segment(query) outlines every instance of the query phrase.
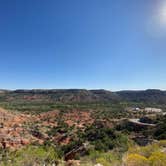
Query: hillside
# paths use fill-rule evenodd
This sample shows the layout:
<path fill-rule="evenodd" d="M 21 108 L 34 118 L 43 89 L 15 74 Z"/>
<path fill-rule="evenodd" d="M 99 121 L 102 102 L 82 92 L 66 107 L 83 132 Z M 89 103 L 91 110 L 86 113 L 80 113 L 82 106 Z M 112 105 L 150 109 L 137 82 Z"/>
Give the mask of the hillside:
<path fill-rule="evenodd" d="M 126 100 L 132 102 L 140 102 L 149 103 L 162 104 L 166 104 L 166 91 L 157 90 L 153 89 L 147 89 L 149 90 L 141 91 L 123 91 L 117 92 L 115 93 L 121 97 L 121 99 Z"/>
<path fill-rule="evenodd" d="M 51 90 L 16 90 L 12 91 L 4 90 L 0 90 L 0 102 L 6 102 L 8 101 L 13 102 L 13 101 L 26 102 L 31 101 L 36 102 L 34 101 L 39 102 L 43 101 L 46 102 L 67 103 L 93 103 L 98 102 L 102 103 L 107 102 L 121 102 L 125 101 L 130 102 L 140 102 L 149 103 L 162 104 L 166 104 L 166 91 L 156 90 L 135 91 L 123 91 L 113 92 L 105 90 L 95 90 L 75 89 L 63 89 L 59 90 L 53 89 Z"/>
<path fill-rule="evenodd" d="M 164 164 L 166 160 L 165 149 L 165 143 L 161 146 L 159 140 L 166 140 L 166 118 L 165 114 L 146 113 L 141 111 L 145 106 L 153 106 L 156 108 L 162 108 L 165 112 L 166 104 L 166 92 L 158 90 L 134 91 L 125 91 L 113 92 L 105 90 L 86 90 L 82 89 L 56 90 L 16 90 L 12 91 L 6 90 L 0 90 L 0 151 L 3 155 L 0 161 L 0 165 L 28 165 L 59 164 L 59 166 L 86 166 L 95 166 L 99 164 L 103 166 L 120 166 L 127 163 L 130 166 L 138 166 L 137 161 L 142 163 L 142 158 L 146 160 L 147 166 L 161 159 Z M 153 154 L 148 154 L 154 145 L 158 150 L 153 152 L 162 156 L 152 161 Z M 136 106 L 140 107 L 140 111 L 135 112 L 125 108 L 131 108 Z M 133 149 L 140 149 L 141 151 L 136 151 L 136 155 Z M 142 154 L 145 148 L 149 151 Z M 132 165 L 134 160 L 136 165 Z M 145 123 L 152 123 L 150 125 Z M 147 143 L 150 145 L 146 147 Z"/>

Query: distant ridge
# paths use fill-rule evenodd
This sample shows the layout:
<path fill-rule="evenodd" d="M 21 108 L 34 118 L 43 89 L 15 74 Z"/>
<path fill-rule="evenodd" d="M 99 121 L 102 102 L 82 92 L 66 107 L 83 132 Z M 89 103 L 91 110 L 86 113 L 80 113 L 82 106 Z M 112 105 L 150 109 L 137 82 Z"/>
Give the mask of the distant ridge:
<path fill-rule="evenodd" d="M 31 100 L 36 101 L 46 101 L 67 103 L 78 102 L 82 103 L 103 102 L 119 102 L 123 101 L 138 102 L 155 103 L 160 104 L 166 104 L 166 91 L 164 91 L 156 89 L 138 90 L 127 90 L 114 92 L 102 89 L 96 90 L 76 89 L 34 89 L 30 90 L 22 89 L 19 89 L 15 90 L 0 90 L 0 100 L 3 101 L 15 101 L 13 100 L 27 101 Z"/>

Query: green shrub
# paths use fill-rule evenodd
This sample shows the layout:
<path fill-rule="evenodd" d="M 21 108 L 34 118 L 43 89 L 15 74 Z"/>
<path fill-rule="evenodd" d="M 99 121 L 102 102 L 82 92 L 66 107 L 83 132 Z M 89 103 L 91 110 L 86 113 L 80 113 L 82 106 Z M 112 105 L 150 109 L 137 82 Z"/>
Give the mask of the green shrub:
<path fill-rule="evenodd" d="M 8 152 L 6 159 L 7 160 L 2 159 L 1 165 L 3 165 L 3 163 L 7 164 L 5 165 L 23 166 L 40 165 L 56 163 L 57 162 L 59 158 L 58 155 L 55 150 L 54 147 L 49 146 L 51 147 L 37 146 L 30 145 L 22 149 L 12 152 Z"/>
<path fill-rule="evenodd" d="M 166 154 L 162 152 L 155 152 L 150 156 L 149 161 L 151 166 L 165 166 L 166 164 Z"/>

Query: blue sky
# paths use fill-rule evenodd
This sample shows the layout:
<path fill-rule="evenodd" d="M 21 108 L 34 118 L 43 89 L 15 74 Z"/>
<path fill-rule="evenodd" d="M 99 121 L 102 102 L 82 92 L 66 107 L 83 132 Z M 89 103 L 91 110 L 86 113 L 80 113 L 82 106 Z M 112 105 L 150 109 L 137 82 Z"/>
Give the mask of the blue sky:
<path fill-rule="evenodd" d="M 162 25 L 158 13 L 161 9 L 165 11 L 162 5 L 166 5 L 163 0 L 84 0 L 0 0 L 0 89 L 35 88 L 75 88 L 98 89 L 120 90 L 125 89 L 146 89 L 151 88 L 166 89 L 166 32 L 166 17 L 162 19 Z"/>

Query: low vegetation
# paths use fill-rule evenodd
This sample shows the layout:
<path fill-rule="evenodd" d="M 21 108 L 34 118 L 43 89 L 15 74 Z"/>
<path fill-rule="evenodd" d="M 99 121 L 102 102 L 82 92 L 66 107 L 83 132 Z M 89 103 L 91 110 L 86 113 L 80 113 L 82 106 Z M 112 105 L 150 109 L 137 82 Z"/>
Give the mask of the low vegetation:
<path fill-rule="evenodd" d="M 153 90 L 138 92 L 112 92 L 101 90 L 94 90 L 90 91 L 84 90 L 51 90 L 47 91 L 39 90 L 27 91 L 22 90 L 18 91 L 5 91 L 0 94 L 0 146 L 1 148 L 0 165 L 5 166 L 38 166 L 42 165 L 75 166 L 123 166 L 163 166 L 166 162 L 166 115 L 163 113 L 148 113 L 144 111 L 133 111 L 127 108 L 139 108 L 142 110 L 146 107 L 152 107 L 159 108 L 165 111 L 166 105 L 164 102 L 165 96 L 165 92 Z M 139 123 L 135 123 L 129 119 L 139 119 Z M 156 100 L 157 96 L 160 98 Z M 152 125 L 145 125 L 147 124 L 154 124 Z M 155 96 L 151 96 L 153 93 Z"/>

